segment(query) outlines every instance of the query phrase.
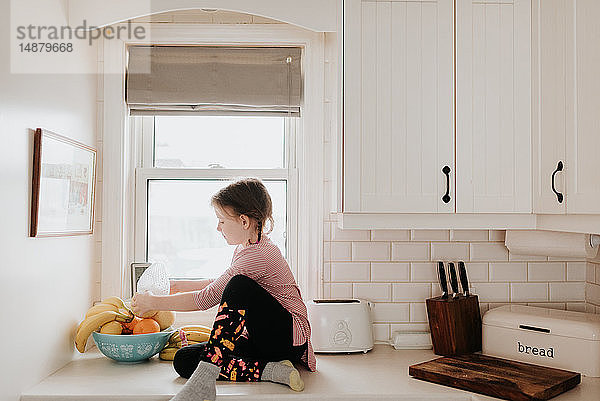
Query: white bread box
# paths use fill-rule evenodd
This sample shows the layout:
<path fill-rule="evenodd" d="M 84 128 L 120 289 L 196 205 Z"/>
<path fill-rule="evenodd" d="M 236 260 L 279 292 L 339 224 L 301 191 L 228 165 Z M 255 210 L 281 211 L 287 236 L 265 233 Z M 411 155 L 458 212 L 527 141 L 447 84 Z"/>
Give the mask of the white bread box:
<path fill-rule="evenodd" d="M 516 305 L 508 305 L 490 310 L 482 317 L 482 350 L 483 354 L 540 365 L 578 372 L 586 376 L 595 377 L 600 377 L 600 315 L 595 314 Z"/>

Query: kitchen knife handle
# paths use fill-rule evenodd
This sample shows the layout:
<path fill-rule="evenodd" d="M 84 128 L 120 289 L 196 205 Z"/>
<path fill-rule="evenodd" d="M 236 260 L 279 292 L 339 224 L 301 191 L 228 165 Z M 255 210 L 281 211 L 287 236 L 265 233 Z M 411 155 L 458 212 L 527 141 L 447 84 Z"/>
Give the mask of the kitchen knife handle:
<path fill-rule="evenodd" d="M 458 263 L 459 272 L 459 276 L 463 293 L 466 296 L 470 295 L 469 294 L 469 286 L 466 269 L 464 262 L 460 261 Z"/>
<path fill-rule="evenodd" d="M 447 298 L 448 294 L 448 288 L 446 274 L 444 264 L 441 260 L 438 263 L 438 279 L 442 293 L 442 298 Z"/>
<path fill-rule="evenodd" d="M 450 284 L 453 294 L 453 298 L 456 298 L 458 295 L 458 284 L 456 270 L 454 264 L 455 263 L 450 262 L 449 264 L 449 268 Z"/>

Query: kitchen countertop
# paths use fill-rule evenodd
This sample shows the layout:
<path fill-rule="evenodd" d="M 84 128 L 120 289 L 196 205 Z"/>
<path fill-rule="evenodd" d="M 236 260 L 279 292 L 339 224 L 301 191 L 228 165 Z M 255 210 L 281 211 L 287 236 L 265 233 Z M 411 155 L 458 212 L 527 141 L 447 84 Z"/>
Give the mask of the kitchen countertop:
<path fill-rule="evenodd" d="M 279 400 L 283 399 L 312 400 L 396 400 L 422 401 L 433 400 L 456 401 L 485 401 L 498 399 L 414 379 L 408 375 L 408 366 L 436 358 L 431 350 L 396 350 L 390 346 L 381 344 L 366 354 L 317 354 L 318 372 L 312 373 L 301 369 L 301 375 L 305 383 L 305 391 L 297 393 L 282 385 L 267 382 L 257 383 L 247 383 L 217 382 L 217 401 L 250 400 Z M 171 362 L 159 360 L 157 356 L 141 363 L 131 364 L 118 363 L 103 356 L 96 348 L 92 348 L 21 395 L 21 401 L 56 400 L 138 400 L 151 401 L 168 400 L 184 385 L 185 379 L 179 377 L 173 369 Z M 553 399 L 557 401 L 586 401 L 597 400 L 600 394 L 600 378 L 582 377 L 582 383 L 573 389 Z"/>

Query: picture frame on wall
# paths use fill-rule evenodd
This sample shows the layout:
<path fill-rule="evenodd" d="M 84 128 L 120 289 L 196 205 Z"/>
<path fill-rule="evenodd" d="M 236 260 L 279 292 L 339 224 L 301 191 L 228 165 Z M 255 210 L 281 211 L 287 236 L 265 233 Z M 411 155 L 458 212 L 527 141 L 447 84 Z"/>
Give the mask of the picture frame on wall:
<path fill-rule="evenodd" d="M 70 236 L 75 235 L 88 235 L 93 233 L 96 163 L 96 149 L 66 137 L 41 128 L 36 128 L 34 136 L 30 237 Z"/>

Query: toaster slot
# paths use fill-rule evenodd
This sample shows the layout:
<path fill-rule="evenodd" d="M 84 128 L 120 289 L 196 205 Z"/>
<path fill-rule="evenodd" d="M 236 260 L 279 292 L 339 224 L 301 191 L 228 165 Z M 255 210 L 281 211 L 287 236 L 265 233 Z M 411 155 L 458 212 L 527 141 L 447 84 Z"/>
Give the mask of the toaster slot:
<path fill-rule="evenodd" d="M 520 324 L 519 327 L 521 329 L 532 331 L 547 333 L 550 333 L 550 329 L 537 327 L 533 326 L 525 325 Z"/>

